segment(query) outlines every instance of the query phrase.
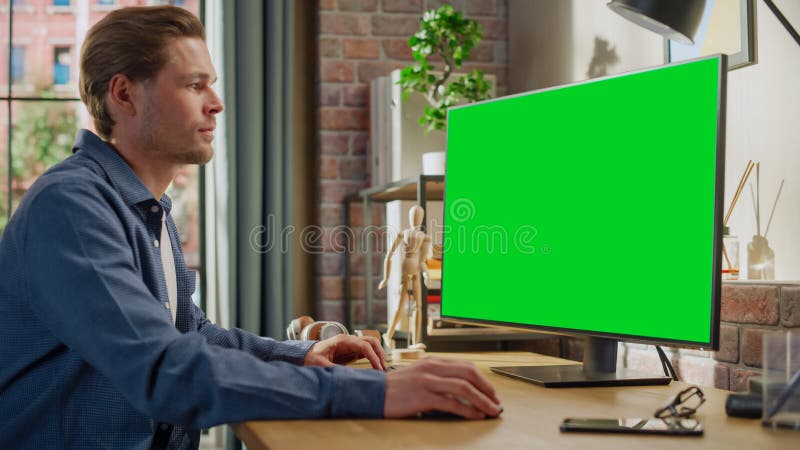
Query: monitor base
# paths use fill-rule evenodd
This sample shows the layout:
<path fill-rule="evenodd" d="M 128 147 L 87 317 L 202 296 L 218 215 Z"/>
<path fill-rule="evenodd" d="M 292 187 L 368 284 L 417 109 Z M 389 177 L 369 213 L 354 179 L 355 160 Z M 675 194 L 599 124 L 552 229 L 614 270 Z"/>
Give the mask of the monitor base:
<path fill-rule="evenodd" d="M 490 367 L 491 372 L 547 387 L 599 387 L 653 385 L 668 385 L 672 378 L 665 376 L 655 376 L 628 369 L 618 369 L 614 372 L 603 373 L 599 372 L 591 373 L 583 371 L 583 365 L 532 366 L 500 367 Z"/>

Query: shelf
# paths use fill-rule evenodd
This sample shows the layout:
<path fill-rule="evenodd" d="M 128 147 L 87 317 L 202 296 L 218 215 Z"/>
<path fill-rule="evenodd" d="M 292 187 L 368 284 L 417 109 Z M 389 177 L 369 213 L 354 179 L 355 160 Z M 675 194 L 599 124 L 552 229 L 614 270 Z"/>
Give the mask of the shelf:
<path fill-rule="evenodd" d="M 359 191 L 357 195 L 349 197 L 348 201 L 367 200 L 378 202 L 387 202 L 397 200 L 420 200 L 419 188 L 424 189 L 425 199 L 429 200 L 440 201 L 444 199 L 444 176 L 440 175 L 421 175 L 419 176 L 405 179 L 379 186 L 364 189 Z"/>
<path fill-rule="evenodd" d="M 421 175 L 361 190 L 345 198 L 344 203 L 345 208 L 346 226 L 349 227 L 349 209 L 351 203 L 362 202 L 363 208 L 364 226 L 370 226 L 370 208 L 375 203 L 385 203 L 398 200 L 415 201 L 424 211 L 427 201 L 442 201 L 444 197 L 445 177 L 441 175 Z M 504 341 L 538 339 L 544 336 L 538 333 L 528 332 L 517 329 L 495 327 L 433 328 L 428 318 L 427 304 L 423 300 L 422 317 L 423 326 L 421 340 L 428 345 L 438 342 L 479 341 Z M 351 310 L 350 255 L 345 251 L 345 277 L 344 290 L 346 326 L 351 327 L 352 323 Z M 375 328 L 376 324 L 372 318 L 373 287 L 372 283 L 364 283 L 365 287 L 366 328 Z M 368 280 L 372 280 L 373 266 L 371 255 L 370 241 L 367 241 L 364 278 Z M 423 285 L 422 297 L 427 299 L 427 290 Z"/>

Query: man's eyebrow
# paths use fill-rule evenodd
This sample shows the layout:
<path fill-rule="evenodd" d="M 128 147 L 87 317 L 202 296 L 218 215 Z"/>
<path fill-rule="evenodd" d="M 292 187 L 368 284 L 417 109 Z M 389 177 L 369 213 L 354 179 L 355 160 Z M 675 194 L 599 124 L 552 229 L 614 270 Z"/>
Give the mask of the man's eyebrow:
<path fill-rule="evenodd" d="M 184 76 L 183 78 L 188 81 L 189 80 L 193 80 L 200 79 L 205 81 L 206 80 L 211 80 L 210 84 L 213 84 L 217 79 L 216 75 L 212 78 L 211 74 L 206 73 L 199 72 L 195 73 L 191 73 Z"/>

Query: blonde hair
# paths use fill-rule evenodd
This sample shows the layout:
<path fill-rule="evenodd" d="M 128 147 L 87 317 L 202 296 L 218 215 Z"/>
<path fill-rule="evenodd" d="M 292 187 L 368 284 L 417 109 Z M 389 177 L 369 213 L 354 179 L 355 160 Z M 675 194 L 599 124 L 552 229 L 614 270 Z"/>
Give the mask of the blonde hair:
<path fill-rule="evenodd" d="M 98 134 L 105 139 L 109 138 L 115 123 L 108 111 L 105 100 L 111 78 L 117 74 L 123 74 L 134 81 L 144 81 L 152 78 L 163 68 L 169 57 L 167 49 L 170 40 L 182 37 L 194 37 L 205 39 L 205 30 L 198 17 L 183 8 L 167 6 L 155 7 L 130 7 L 112 11 L 90 29 L 82 46 L 79 81 L 80 97 L 92 117 Z"/>

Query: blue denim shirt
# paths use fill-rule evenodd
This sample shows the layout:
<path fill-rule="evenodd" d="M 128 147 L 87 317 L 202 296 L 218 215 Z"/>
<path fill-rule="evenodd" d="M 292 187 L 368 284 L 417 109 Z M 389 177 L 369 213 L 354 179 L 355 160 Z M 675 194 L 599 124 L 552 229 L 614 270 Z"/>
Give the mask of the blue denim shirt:
<path fill-rule="evenodd" d="M 386 377 L 381 371 L 300 366 L 312 342 L 271 340 L 237 329 L 226 330 L 211 324 L 190 299 L 195 283 L 184 261 L 167 197 L 156 200 L 117 152 L 88 130 L 80 130 L 72 156 L 43 174 L 26 194 L 0 239 L 0 448 L 121 449 L 146 449 L 152 441 L 156 423 L 174 424 L 169 448 L 198 448 L 200 428 L 253 419 L 340 417 L 382 417 Z M 158 244 L 162 213 L 166 210 L 176 267 L 178 300 L 176 324 L 172 321 Z"/>

